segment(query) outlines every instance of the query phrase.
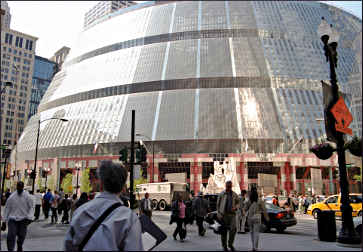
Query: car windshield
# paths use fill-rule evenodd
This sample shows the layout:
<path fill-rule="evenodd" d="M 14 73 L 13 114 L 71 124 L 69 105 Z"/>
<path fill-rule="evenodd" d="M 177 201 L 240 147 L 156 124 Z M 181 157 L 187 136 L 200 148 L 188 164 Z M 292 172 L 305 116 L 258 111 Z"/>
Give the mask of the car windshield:
<path fill-rule="evenodd" d="M 281 208 L 275 205 L 269 203 L 265 203 L 266 209 L 281 210 Z"/>

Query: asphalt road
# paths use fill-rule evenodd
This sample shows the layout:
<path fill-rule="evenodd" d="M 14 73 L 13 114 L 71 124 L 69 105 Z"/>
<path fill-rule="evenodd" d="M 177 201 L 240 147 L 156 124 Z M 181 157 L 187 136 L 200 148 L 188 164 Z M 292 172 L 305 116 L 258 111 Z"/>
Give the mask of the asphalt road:
<path fill-rule="evenodd" d="M 296 226 L 290 227 L 282 234 L 273 229 L 268 233 L 264 233 L 260 235 L 260 250 L 279 251 L 361 251 L 360 247 L 356 248 L 338 246 L 336 242 L 322 242 L 317 239 L 317 226 L 316 221 L 311 216 L 303 215 L 297 215 L 298 223 Z M 169 225 L 170 212 L 165 212 L 155 211 L 153 214 L 153 220 L 169 237 L 154 250 L 167 251 L 167 250 L 180 251 L 193 251 L 197 250 L 206 251 L 221 251 L 222 249 L 219 235 L 214 234 L 212 230 L 208 230 L 204 237 L 198 237 L 197 225 L 187 226 L 187 238 L 185 242 L 176 241 L 172 238 L 172 234 L 177 224 Z M 27 238 L 24 244 L 24 250 L 35 250 L 39 251 L 56 250 L 60 251 L 63 247 L 63 241 L 65 233 L 69 226 L 60 224 L 52 225 L 42 220 L 34 223 L 29 226 Z M 235 241 L 235 248 L 238 250 L 250 250 L 251 246 L 250 233 L 238 234 Z M 4 251 L 6 248 L 6 232 L 1 234 L 1 246 Z M 341 222 L 337 220 L 337 232 L 341 226 Z"/>

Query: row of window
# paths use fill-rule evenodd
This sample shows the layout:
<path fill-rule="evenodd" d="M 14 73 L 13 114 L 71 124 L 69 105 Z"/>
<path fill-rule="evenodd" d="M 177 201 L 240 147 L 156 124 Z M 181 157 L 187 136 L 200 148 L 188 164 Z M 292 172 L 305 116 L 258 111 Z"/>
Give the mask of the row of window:
<path fill-rule="evenodd" d="M 23 48 L 23 38 L 18 36 L 16 36 L 15 42 L 15 46 L 19 48 Z M 5 36 L 5 43 L 11 45 L 13 45 L 13 35 L 8 33 L 6 33 Z M 33 47 L 33 41 L 31 40 L 26 39 L 25 42 L 25 49 L 32 51 Z"/>
<path fill-rule="evenodd" d="M 31 58 L 33 57 L 33 54 L 24 52 L 24 56 L 23 53 L 20 49 L 19 51 L 15 49 L 9 48 L 11 47 L 7 48 L 6 46 L 3 46 L 3 52 L 6 52 L 8 49 L 8 53 L 14 53 L 12 54 L 26 57 Z"/>

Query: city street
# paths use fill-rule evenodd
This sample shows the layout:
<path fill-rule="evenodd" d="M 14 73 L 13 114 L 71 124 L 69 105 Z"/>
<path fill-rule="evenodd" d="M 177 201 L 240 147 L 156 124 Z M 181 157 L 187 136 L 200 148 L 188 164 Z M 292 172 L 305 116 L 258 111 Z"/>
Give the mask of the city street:
<path fill-rule="evenodd" d="M 296 226 L 288 228 L 283 234 L 277 233 L 274 229 L 269 233 L 264 233 L 260 235 L 260 250 L 279 251 L 360 251 L 360 247 L 355 248 L 338 246 L 336 242 L 322 242 L 317 239 L 317 228 L 316 221 L 311 216 L 303 215 L 297 215 L 298 223 Z M 213 230 L 208 230 L 205 237 L 199 237 L 197 231 L 197 225 L 187 226 L 187 240 L 183 243 L 173 240 L 172 235 L 176 225 L 169 225 L 170 211 L 163 212 L 157 211 L 153 213 L 153 220 L 161 229 L 165 231 L 168 237 L 163 243 L 158 246 L 155 250 L 166 251 L 170 250 L 179 251 L 191 251 L 195 250 L 214 251 L 221 251 L 220 236 L 213 233 Z M 64 235 L 69 225 L 60 224 L 54 225 L 49 224 L 42 221 L 31 224 L 28 230 L 27 238 L 24 244 L 24 250 L 36 250 L 40 251 L 53 250 L 62 250 Z M 249 233 L 244 234 L 237 234 L 235 242 L 235 249 L 243 251 L 250 250 L 251 246 Z M 1 234 L 1 246 L 4 251 L 6 248 L 6 232 Z M 342 223 L 337 219 L 337 232 Z"/>

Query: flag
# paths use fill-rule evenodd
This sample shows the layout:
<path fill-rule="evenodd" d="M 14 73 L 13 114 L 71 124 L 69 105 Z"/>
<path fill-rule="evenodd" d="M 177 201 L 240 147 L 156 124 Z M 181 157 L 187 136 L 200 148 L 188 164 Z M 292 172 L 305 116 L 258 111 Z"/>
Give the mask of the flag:
<path fill-rule="evenodd" d="M 94 146 L 93 153 L 94 154 L 96 154 L 98 146 L 98 145 L 97 141 Z"/>

